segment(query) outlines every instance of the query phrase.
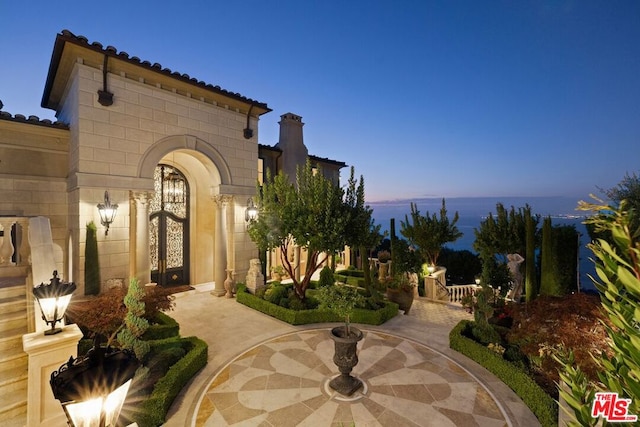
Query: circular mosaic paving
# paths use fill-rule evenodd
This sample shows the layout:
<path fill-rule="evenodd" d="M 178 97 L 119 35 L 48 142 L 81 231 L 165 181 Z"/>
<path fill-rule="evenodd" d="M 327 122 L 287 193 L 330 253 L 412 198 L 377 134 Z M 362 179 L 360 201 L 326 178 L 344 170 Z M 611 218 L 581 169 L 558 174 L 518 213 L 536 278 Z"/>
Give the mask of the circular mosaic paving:
<path fill-rule="evenodd" d="M 231 362 L 213 378 L 197 407 L 195 426 L 353 426 L 504 426 L 508 424 L 503 412 L 483 386 L 465 370 L 444 355 L 416 342 L 379 332 L 364 331 L 364 337 L 358 346 L 359 363 L 351 373 L 363 381 L 366 386 L 347 400 L 326 386 L 328 380 L 339 373 L 332 360 L 334 344 L 327 329 L 298 332 L 276 338 L 250 349 Z"/>

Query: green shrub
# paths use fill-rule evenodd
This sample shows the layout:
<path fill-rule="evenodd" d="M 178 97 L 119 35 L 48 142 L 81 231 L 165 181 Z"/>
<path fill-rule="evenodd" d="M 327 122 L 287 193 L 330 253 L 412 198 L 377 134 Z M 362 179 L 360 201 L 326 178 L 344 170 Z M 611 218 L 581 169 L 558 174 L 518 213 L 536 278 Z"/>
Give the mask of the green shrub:
<path fill-rule="evenodd" d="M 533 412 L 544 427 L 558 426 L 558 406 L 554 399 L 547 394 L 527 373 L 514 364 L 506 360 L 495 352 L 469 338 L 470 331 L 474 322 L 463 320 L 454 327 L 449 335 L 449 342 L 451 348 L 470 358 L 484 367 L 495 375 L 515 392 Z"/>
<path fill-rule="evenodd" d="M 273 304 L 280 305 L 282 299 L 288 297 L 288 292 L 287 288 L 283 285 L 279 284 L 275 285 L 271 284 L 273 285 L 268 286 L 267 290 L 265 291 L 264 298 L 267 301 Z"/>
<path fill-rule="evenodd" d="M 319 287 L 323 287 L 332 286 L 335 282 L 333 271 L 330 267 L 326 266 L 325 265 L 320 272 L 318 285 Z"/>
<path fill-rule="evenodd" d="M 85 262 L 85 272 L 84 276 L 85 286 L 85 295 L 98 295 L 100 292 L 100 281 L 101 283 L 98 251 L 97 236 L 97 228 L 94 222 L 90 221 L 86 226 Z"/>
<path fill-rule="evenodd" d="M 147 331 L 143 334 L 141 338 L 148 341 L 153 340 L 159 340 L 179 336 L 179 324 L 172 318 L 166 314 L 159 311 L 154 317 Z"/>
<path fill-rule="evenodd" d="M 177 340 L 166 340 L 158 346 L 161 348 L 166 345 L 175 346 L 175 342 L 184 346 L 184 348 L 189 349 L 185 355 L 169 368 L 166 375 L 161 378 L 156 384 L 150 396 L 139 405 L 139 411 L 134 415 L 134 419 L 140 427 L 154 427 L 162 425 L 165 421 L 166 415 L 176 396 L 193 376 L 206 365 L 208 356 L 208 346 L 205 342 L 195 337 L 190 337 Z"/>
<path fill-rule="evenodd" d="M 364 276 L 364 271 L 362 270 L 357 270 L 352 266 L 350 266 L 350 268 L 346 270 L 340 270 L 335 272 L 336 275 L 346 276 L 353 277 L 358 277 L 363 278 Z"/>
<path fill-rule="evenodd" d="M 297 325 L 315 323 L 338 322 L 345 321 L 335 314 L 327 310 L 315 309 L 300 310 L 296 311 L 273 304 L 254 295 L 246 291 L 245 285 L 239 285 L 236 297 L 237 302 L 278 319 L 293 325 Z M 355 309 L 351 321 L 353 323 L 380 325 L 398 314 L 398 305 L 390 302 L 386 302 L 383 308 L 376 310 L 368 310 L 359 308 Z M 310 296 L 305 299 L 307 302 L 315 300 L 316 307 L 318 304 L 314 297 Z"/>

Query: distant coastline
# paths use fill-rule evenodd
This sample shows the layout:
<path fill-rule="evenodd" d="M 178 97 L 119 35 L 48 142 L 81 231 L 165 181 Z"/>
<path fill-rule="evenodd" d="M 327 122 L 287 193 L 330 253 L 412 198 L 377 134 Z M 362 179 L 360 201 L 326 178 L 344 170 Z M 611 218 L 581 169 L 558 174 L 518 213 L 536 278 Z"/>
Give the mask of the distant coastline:
<path fill-rule="evenodd" d="M 589 259 L 593 255 L 587 247 L 588 237 L 584 220 L 590 213 L 576 210 L 580 198 L 564 197 L 467 197 L 463 198 L 445 198 L 448 217 L 452 219 L 456 211 L 459 215 L 458 228 L 464 235 L 459 240 L 446 246 L 455 250 L 468 250 L 475 253 L 473 246 L 475 239 L 474 229 L 479 228 L 481 221 L 488 217 L 490 213 L 495 215 L 497 203 L 502 203 L 508 210 L 512 206 L 518 209 L 527 205 L 531 206 L 533 214 L 539 214 L 542 218 L 550 216 L 554 225 L 573 225 L 580 234 L 580 277 L 581 287 L 587 289 L 595 289 L 588 275 L 595 275 L 594 265 Z M 389 232 L 391 218 L 395 218 L 395 226 L 396 232 L 401 238 L 400 229 L 400 224 L 410 212 L 410 204 L 415 202 L 421 215 L 438 213 L 441 207 L 442 198 L 420 198 L 367 203 L 373 210 L 373 217 L 376 224 L 380 224 L 383 231 Z"/>

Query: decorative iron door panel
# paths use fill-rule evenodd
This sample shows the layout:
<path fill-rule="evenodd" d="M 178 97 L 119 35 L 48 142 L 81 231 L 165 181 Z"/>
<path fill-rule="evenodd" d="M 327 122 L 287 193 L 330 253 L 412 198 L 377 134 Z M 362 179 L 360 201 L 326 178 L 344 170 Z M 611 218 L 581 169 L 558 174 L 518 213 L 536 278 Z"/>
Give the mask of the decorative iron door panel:
<path fill-rule="evenodd" d="M 150 206 L 151 211 L 149 224 L 150 240 L 151 275 L 152 281 L 164 286 L 173 286 L 189 284 L 188 239 L 189 234 L 188 195 L 188 189 L 186 179 L 177 169 L 167 165 L 157 165 L 154 176 L 155 186 L 155 194 Z"/>

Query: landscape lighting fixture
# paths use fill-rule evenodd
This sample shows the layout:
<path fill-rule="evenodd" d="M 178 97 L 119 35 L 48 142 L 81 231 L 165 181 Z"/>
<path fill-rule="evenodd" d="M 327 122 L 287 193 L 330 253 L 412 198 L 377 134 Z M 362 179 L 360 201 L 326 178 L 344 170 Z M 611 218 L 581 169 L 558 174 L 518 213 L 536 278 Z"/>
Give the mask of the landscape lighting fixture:
<path fill-rule="evenodd" d="M 131 351 L 100 346 L 97 341 L 95 346 L 85 356 L 76 358 L 70 357 L 69 361 L 51 374 L 50 383 L 54 398 L 60 401 L 70 426 L 79 427 L 103 427 L 116 426 L 118 418 L 134 375 L 140 364 Z"/>
<path fill-rule="evenodd" d="M 105 191 L 104 198 L 104 202 L 97 205 L 99 212 L 100 216 L 101 224 L 106 227 L 105 235 L 108 235 L 109 227 L 114 220 L 117 212 L 118 206 L 117 204 L 111 204 L 111 203 L 108 191 Z"/>
<path fill-rule="evenodd" d="M 33 288 L 33 294 L 37 301 L 41 311 L 43 319 L 47 325 L 51 325 L 51 329 L 45 331 L 45 335 L 52 335 L 61 332 L 62 328 L 55 328 L 56 323 L 61 322 L 70 301 L 72 294 L 76 289 L 76 285 L 72 282 L 64 282 L 59 279 L 57 270 L 54 270 L 49 284 L 42 283 L 38 286 Z"/>

